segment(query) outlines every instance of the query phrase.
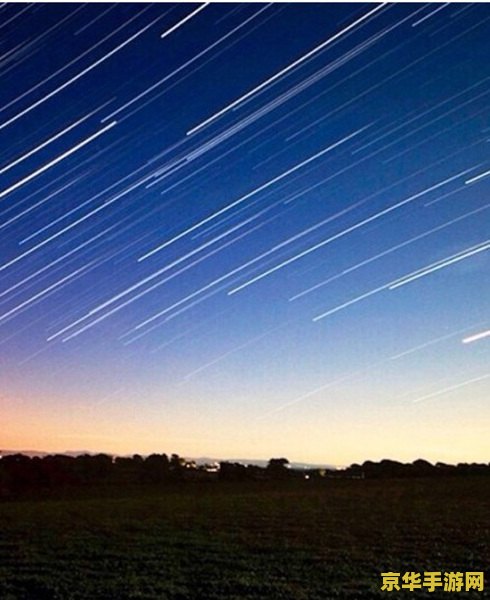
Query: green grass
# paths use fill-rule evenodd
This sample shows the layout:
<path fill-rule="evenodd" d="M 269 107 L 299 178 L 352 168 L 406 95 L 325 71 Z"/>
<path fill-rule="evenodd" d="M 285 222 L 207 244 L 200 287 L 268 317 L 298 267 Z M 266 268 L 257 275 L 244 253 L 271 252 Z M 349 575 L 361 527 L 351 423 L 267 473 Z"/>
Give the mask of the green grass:
<path fill-rule="evenodd" d="M 5 502 L 0 504 L 0 600 L 153 599 L 287 599 L 312 600 L 329 598 L 428 597 L 487 597 L 487 593 L 379 593 L 381 571 L 488 571 L 490 555 L 490 477 L 445 479 L 373 481 L 363 480 L 327 481 L 320 485 L 309 482 L 268 482 L 191 484 L 164 489 L 150 488 L 96 498 L 86 497 Z"/>

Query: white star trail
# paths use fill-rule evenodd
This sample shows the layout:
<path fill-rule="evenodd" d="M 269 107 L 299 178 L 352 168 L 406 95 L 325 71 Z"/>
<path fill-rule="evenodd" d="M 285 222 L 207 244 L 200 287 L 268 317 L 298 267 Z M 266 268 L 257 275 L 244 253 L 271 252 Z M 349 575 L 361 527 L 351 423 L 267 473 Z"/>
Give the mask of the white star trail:
<path fill-rule="evenodd" d="M 281 180 L 301 168 L 327 153 L 354 137 L 358 135 L 370 125 L 368 125 L 352 133 L 337 141 L 305 160 L 292 167 L 269 181 L 241 197 L 182 232 L 139 258 L 140 261 L 144 260 L 192 232 L 225 213 L 246 200 Z"/>
<path fill-rule="evenodd" d="M 452 3 L 446 2 L 448 3 L 444 3 L 434 10 L 429 13 L 423 17 L 412 23 L 412 27 L 414 27 L 420 24 L 430 18 L 437 13 L 451 4 Z"/>
<path fill-rule="evenodd" d="M 55 265 L 61 263 L 67 258 L 93 242 L 103 236 L 115 226 L 107 228 L 100 233 L 94 236 L 58 258 L 50 262 L 50 263 L 39 269 L 2 292 L 0 292 L 0 298 L 8 294 L 44 272 L 48 270 Z"/>
<path fill-rule="evenodd" d="M 228 236 L 235 231 L 243 227 L 266 212 L 262 211 L 260 214 L 250 218 L 233 227 L 222 234 L 203 244 L 194 250 L 174 261 L 133 285 L 127 288 L 91 310 L 84 318 L 87 318 L 95 314 L 149 282 L 201 251 Z M 220 251 L 225 245 L 185 267 L 184 271 L 198 263 L 209 256 L 213 255 L 216 251 Z M 158 286 L 166 282 L 182 272 L 182 269 L 163 281 L 158 282 Z M 132 302 L 153 289 L 154 287 L 144 290 L 144 293 L 134 297 L 130 300 Z M 65 330 L 72 327 L 74 325 L 69 325 Z"/>
<path fill-rule="evenodd" d="M 476 183 L 476 182 L 489 176 L 490 174 L 490 170 L 486 171 L 465 181 L 465 184 L 469 184 Z"/>
<path fill-rule="evenodd" d="M 0 27 L 0 30 L 7 26 L 9 23 L 16 19 L 17 19 L 28 10 L 32 10 L 33 6 L 32 4 L 28 4 L 28 5 L 22 8 L 17 14 L 12 16 L 11 18 L 4 21 Z"/>
<path fill-rule="evenodd" d="M 43 86 L 73 65 L 80 61 L 84 57 L 116 34 L 148 9 L 144 9 L 138 13 L 113 31 L 108 35 L 103 38 L 72 60 L 65 64 L 60 68 L 52 73 L 48 76 L 19 95 L 0 108 L 0 112 L 4 112 L 6 109 L 15 104 L 38 89 Z"/>
<path fill-rule="evenodd" d="M 435 397 L 442 396 L 459 389 L 490 378 L 490 373 L 478 377 L 472 378 L 462 382 L 425 395 L 412 400 L 413 403 L 418 403 Z"/>
<path fill-rule="evenodd" d="M 44 296 L 53 290 L 58 289 L 64 284 L 72 279 L 77 275 L 87 270 L 93 263 L 92 262 L 74 271 L 68 275 L 64 277 L 59 280 L 20 304 L 6 312 L 0 315 L 0 323 L 6 320 L 10 316 L 16 313 L 26 306 L 30 305 L 35 301 Z"/>
<path fill-rule="evenodd" d="M 158 21 L 163 17 L 160 16 L 131 36 L 102 57 L 58 87 L 14 116 L 0 124 L 0 130 L 1 130 L 10 125 L 62 91 L 70 86 L 91 71 L 110 58 L 144 33 Z"/>
<path fill-rule="evenodd" d="M 91 25 L 99 20 L 115 8 L 115 4 L 110 6 L 105 10 L 104 10 L 92 19 L 90 20 L 86 23 L 81 28 L 74 32 L 74 35 L 78 35 L 90 27 Z"/>
<path fill-rule="evenodd" d="M 482 244 L 479 244 L 476 248 L 472 248 L 427 266 L 392 283 L 389 287 L 390 291 L 400 287 L 452 265 L 480 253 L 490 249 L 490 244 L 488 240 Z"/>
<path fill-rule="evenodd" d="M 12 49 L 0 58 L 0 68 L 4 64 L 12 63 L 10 66 L 4 69 L 1 75 L 4 76 L 10 71 L 17 68 L 22 63 L 33 57 L 35 53 L 41 50 L 41 48 L 36 48 L 43 39 L 47 37 L 60 28 L 82 10 L 83 7 L 79 7 L 38 36 L 30 39 L 28 43 L 21 43 Z M 0 111 L 1 112 L 6 107 L 3 107 Z M 11 102 L 7 105 L 10 106 Z"/>
<path fill-rule="evenodd" d="M 104 314 L 75 332 L 62 341 L 66 341 L 75 337 L 111 316 L 161 286 L 167 283 L 212 256 L 218 253 L 262 227 L 268 221 L 266 221 L 243 233 L 236 237 L 188 264 L 162 280 L 159 281 Z M 119 293 L 103 303 L 99 305 L 80 318 L 66 326 L 52 335 L 47 340 L 48 342 L 58 337 L 82 322 L 92 317 L 105 308 L 158 277 L 167 271 L 172 267 L 180 263 L 184 259 L 179 259 L 172 264 L 168 265 Z M 178 306 L 206 290 L 218 283 L 227 279 L 236 272 L 243 269 L 244 265 L 201 290 L 180 302 L 175 305 Z M 233 228 L 217 238 L 204 245 L 198 250 L 201 250 L 222 238 L 258 217 L 260 213 L 237 226 Z"/>
<path fill-rule="evenodd" d="M 351 372 L 347 373 L 305 393 L 295 398 L 288 402 L 274 408 L 260 415 L 257 419 L 264 419 L 268 417 L 300 403 L 320 393 L 347 381 L 354 379 L 360 375 L 363 375 L 384 364 L 387 360 L 381 360 Z"/>
<path fill-rule="evenodd" d="M 39 202 L 22 212 L 17 214 L 18 215 L 9 221 L 12 221 L 23 216 L 27 213 L 48 201 L 78 183 L 88 175 L 85 174 L 69 182 L 67 185 L 63 186 Z M 33 233 L 18 241 L 20 246 L 26 243 L 52 227 L 59 222 L 65 219 L 69 215 L 66 213 L 51 221 L 46 225 L 37 230 Z M 72 209 L 69 213 L 76 212 L 79 208 L 78 206 L 76 209 Z"/>
<path fill-rule="evenodd" d="M 87 138 L 59 156 L 41 167 L 29 175 L 20 180 L 6 189 L 0 192 L 0 199 L 3 198 L 14 191 L 40 175 L 49 169 L 79 150 L 111 129 L 118 123 L 114 121 L 109 124 Z"/>
<path fill-rule="evenodd" d="M 205 55 L 222 42 L 238 31 L 247 24 L 258 16 L 271 5 L 268 5 L 261 9 L 242 23 L 220 38 L 215 42 L 192 58 L 187 61 L 176 69 L 127 102 L 105 117 L 100 121 L 103 123 L 110 119 L 149 94 L 164 83 L 169 80 Z M 202 10 L 203 6 L 198 10 Z"/>
<path fill-rule="evenodd" d="M 424 277 L 474 255 L 487 250 L 490 248 L 490 243 L 486 242 L 485 243 L 464 251 L 421 268 L 411 273 L 375 288 L 314 317 L 313 322 L 319 321 L 382 291 L 389 290 L 394 290 L 418 279 Z"/>
<path fill-rule="evenodd" d="M 83 175 L 72 180 L 65 185 L 60 187 L 38 202 L 32 205 L 28 208 L 18 213 L 13 217 L 9 219 L 0 225 L 0 230 L 10 225 L 20 219 L 40 206 L 51 200 L 83 179 Z M 26 240 L 21 240 L 19 243 L 20 245 L 32 237 L 33 236 L 29 236 Z"/>
<path fill-rule="evenodd" d="M 323 287 L 329 283 L 375 261 L 411 244 L 426 237 L 444 229 L 469 217 L 484 211 L 490 209 L 490 202 L 484 206 L 459 216 L 416 236 L 412 237 L 405 241 L 395 245 L 384 251 L 376 254 L 364 260 L 359 262 L 335 275 L 334 275 L 323 281 L 310 287 L 303 291 L 289 298 L 291 302 Z"/>
<path fill-rule="evenodd" d="M 183 447 L 170 450 L 199 455 L 241 456 L 241 444 L 256 442 L 256 453 L 291 457 L 305 446 L 305 460 L 319 450 L 326 431 L 345 441 L 333 444 L 328 464 L 340 464 L 360 441 L 348 429 L 359 429 L 366 460 L 382 451 L 371 424 L 385 412 L 394 433 L 383 442 L 387 458 L 405 461 L 411 432 L 431 398 L 447 401 L 444 423 L 455 444 L 445 449 L 439 424 L 425 420 L 417 454 L 435 463 L 461 454 L 461 460 L 480 460 L 486 439 L 472 425 L 471 414 L 458 421 L 464 407 L 477 405 L 482 423 L 490 413 L 484 402 L 489 390 L 488 355 L 490 128 L 490 8 L 483 3 L 460 5 L 452 3 L 230 3 L 200 1 L 188 3 L 32 4 L 0 3 L 0 282 L 0 378 L 10 396 L 25 391 L 19 415 L 25 423 L 43 407 L 53 434 L 47 451 L 66 435 L 66 412 L 76 408 L 80 427 L 89 431 L 90 406 L 97 407 L 98 425 L 128 432 L 102 449 L 95 440 L 86 450 L 116 454 L 161 452 L 158 441 L 169 430 Z M 19 427 L 6 447 L 27 447 Z M 291 432 L 291 453 L 280 446 L 283 431 Z M 123 429 L 137 406 L 137 425 Z"/>
<path fill-rule="evenodd" d="M 420 197 L 458 178 L 474 169 L 474 167 L 462 171 L 436 184 L 393 205 L 383 210 L 328 238 L 312 246 L 292 257 L 235 288 L 227 293 L 231 295 L 240 291 L 273 273 L 326 245 L 370 223 Z"/>
<path fill-rule="evenodd" d="M 198 7 L 198 8 L 177 23 L 161 34 L 159 38 L 163 39 L 170 35 L 184 24 L 191 19 L 208 6 L 211 2 L 207 2 Z"/>
<path fill-rule="evenodd" d="M 80 124 L 84 122 L 96 113 L 100 108 L 89 113 L 83 117 L 72 123 L 61 131 L 52 136 L 39 145 L 34 148 L 0 169 L 0 175 L 6 172 L 17 165 L 47 146 L 54 141 L 58 139 L 76 127 Z"/>
<path fill-rule="evenodd" d="M 219 356 L 188 373 L 184 377 L 184 382 L 186 382 L 209 368 L 218 364 L 227 358 L 246 348 L 247 348 L 266 338 L 272 333 L 282 329 L 289 325 L 289 321 L 263 333 L 250 339 L 243 343 L 236 346 Z"/>
<path fill-rule="evenodd" d="M 388 289 L 390 284 L 384 284 L 356 297 L 337 306 L 314 317 L 313 320 L 315 322 L 319 321 L 338 312 L 363 300 L 377 294 L 382 291 Z"/>
<path fill-rule="evenodd" d="M 0 266 L 0 271 L 1 271 L 11 266 L 39 249 L 85 221 L 101 211 L 107 209 L 107 207 L 136 189 L 142 185 L 148 178 L 143 179 L 130 186 L 97 208 L 88 213 L 49 237 L 15 258 Z"/>
<path fill-rule="evenodd" d="M 202 129 L 230 110 L 234 108 L 245 100 L 263 89 L 296 67 L 303 63 L 308 59 L 322 50 L 343 35 L 355 27 L 375 13 L 386 6 L 386 3 L 382 3 L 343 29 L 332 36 L 298 59 L 242 96 L 194 127 L 187 132 L 188 136 Z"/>

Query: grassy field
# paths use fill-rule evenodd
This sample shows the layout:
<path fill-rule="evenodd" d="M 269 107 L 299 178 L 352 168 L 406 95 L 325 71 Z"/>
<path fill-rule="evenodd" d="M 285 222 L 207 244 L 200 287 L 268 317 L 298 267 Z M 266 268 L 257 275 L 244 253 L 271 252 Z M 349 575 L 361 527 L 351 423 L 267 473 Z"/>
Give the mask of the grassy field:
<path fill-rule="evenodd" d="M 0 600 L 151 599 L 303 599 L 403 597 L 484 598 L 489 592 L 379 592 L 381 571 L 485 571 L 490 574 L 490 477 L 449 479 L 385 480 L 329 480 L 320 484 L 309 482 L 190 483 L 165 489 L 130 490 L 98 497 L 73 497 L 61 499 L 21 500 L 0 503 Z"/>

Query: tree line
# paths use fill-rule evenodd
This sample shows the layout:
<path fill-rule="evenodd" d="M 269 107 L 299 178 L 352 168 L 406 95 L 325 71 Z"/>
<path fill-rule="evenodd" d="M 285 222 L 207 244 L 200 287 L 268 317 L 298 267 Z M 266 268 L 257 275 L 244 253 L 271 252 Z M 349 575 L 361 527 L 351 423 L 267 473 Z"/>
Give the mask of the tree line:
<path fill-rule="evenodd" d="M 168 455 L 164 453 L 143 457 L 137 454 L 130 457 L 115 457 L 105 454 L 71 456 L 58 454 L 41 457 L 31 457 L 21 454 L 11 454 L 0 458 L 0 497 L 9 497 L 29 493 L 75 487 L 89 488 L 100 485 L 113 486 L 159 484 L 193 480 L 212 481 L 310 480 L 357 479 L 490 475 L 490 463 L 462 463 L 451 465 L 439 462 L 434 464 L 421 459 L 408 463 L 385 459 L 378 462 L 366 461 L 362 464 L 354 464 L 342 469 L 293 469 L 286 458 L 272 458 L 265 467 L 228 462 L 198 465 L 193 461 L 188 461 L 176 454 Z"/>

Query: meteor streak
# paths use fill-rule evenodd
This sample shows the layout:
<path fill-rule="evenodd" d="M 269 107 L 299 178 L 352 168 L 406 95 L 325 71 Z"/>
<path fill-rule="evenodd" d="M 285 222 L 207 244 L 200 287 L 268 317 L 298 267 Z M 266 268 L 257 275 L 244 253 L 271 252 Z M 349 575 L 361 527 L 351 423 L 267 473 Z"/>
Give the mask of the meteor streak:
<path fill-rule="evenodd" d="M 465 327 L 452 332 L 435 338 L 399 353 L 390 357 L 390 360 L 397 360 L 404 357 L 437 344 L 443 341 L 450 339 L 468 330 L 471 327 Z"/>
<path fill-rule="evenodd" d="M 490 336 L 490 330 L 487 330 L 480 333 L 472 335 L 463 339 L 462 342 L 464 344 L 468 344 L 485 338 Z"/>

